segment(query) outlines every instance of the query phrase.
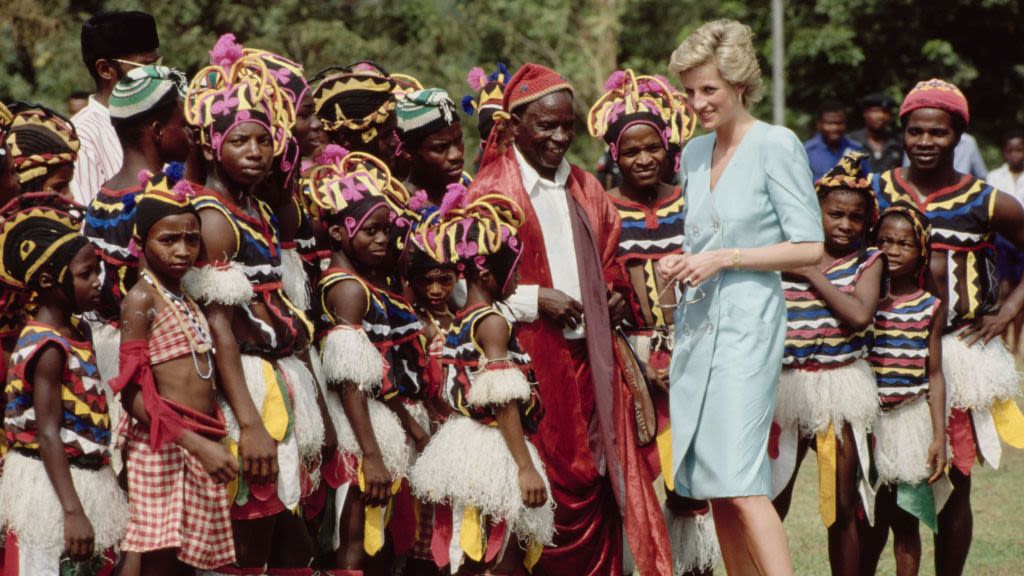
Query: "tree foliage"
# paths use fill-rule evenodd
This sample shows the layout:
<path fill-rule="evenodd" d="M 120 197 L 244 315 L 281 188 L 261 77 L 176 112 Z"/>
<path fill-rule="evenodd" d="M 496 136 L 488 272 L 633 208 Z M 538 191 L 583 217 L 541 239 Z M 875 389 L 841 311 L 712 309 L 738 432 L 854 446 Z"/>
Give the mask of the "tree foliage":
<path fill-rule="evenodd" d="M 80 58 L 79 33 L 82 22 L 99 9 L 144 9 L 156 15 L 166 63 L 192 73 L 207 62 L 207 52 L 221 33 L 233 31 L 244 44 L 281 52 L 305 63 L 309 76 L 324 66 L 370 58 L 392 71 L 411 74 L 426 84 L 445 87 L 456 101 L 469 91 L 464 76 L 473 65 L 491 69 L 498 60 L 514 68 L 529 60 L 544 63 L 564 73 L 575 85 L 580 116 L 599 94 L 605 78 L 619 66 L 629 66 L 646 73 L 667 73 L 668 56 L 686 35 L 706 20 L 728 16 L 746 23 L 756 32 L 765 79 L 770 78 L 770 3 L 734 0 L 419 0 L 252 1 L 180 0 L 173 2 L 38 0 L 0 0 L 0 99 L 33 99 L 60 108 L 68 92 L 93 86 Z M 839 98 L 854 111 L 861 95 L 882 90 L 898 100 L 917 80 L 938 76 L 960 84 L 972 104 L 972 131 L 991 144 L 1009 124 L 1024 122 L 1024 66 L 1019 63 L 1024 38 L 1022 4 L 1016 0 L 814 0 L 788 2 L 785 9 L 787 123 L 805 137 L 813 131 L 812 112 L 823 98 Z M 590 165 L 600 152 L 600 146 L 581 136 L 573 154 Z M 768 119 L 770 102 L 766 98 L 754 111 Z M 468 142 L 476 143 L 472 122 L 464 122 Z"/>

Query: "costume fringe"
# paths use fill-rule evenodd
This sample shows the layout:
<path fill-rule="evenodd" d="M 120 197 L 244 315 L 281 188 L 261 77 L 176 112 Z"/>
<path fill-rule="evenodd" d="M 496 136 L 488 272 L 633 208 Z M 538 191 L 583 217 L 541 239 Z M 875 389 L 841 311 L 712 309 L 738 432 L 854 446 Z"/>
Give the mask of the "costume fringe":
<path fill-rule="evenodd" d="M 782 428 L 797 424 L 803 436 L 812 436 L 824 432 L 832 425 L 840 439 L 843 426 L 848 421 L 854 429 L 868 430 L 876 418 L 880 410 L 874 373 L 866 361 L 859 359 L 850 364 L 831 369 L 815 370 L 784 369 L 780 375 L 774 419 Z"/>
<path fill-rule="evenodd" d="M 304 463 L 318 462 L 325 440 L 324 423 L 322 419 L 316 395 L 317 384 L 312 373 L 300 359 L 294 356 L 279 359 L 277 363 L 279 368 L 292 388 L 295 425 L 294 429 L 300 454 Z"/>
<path fill-rule="evenodd" d="M 979 408 L 988 408 L 996 401 L 1012 398 L 1019 394 L 1019 383 L 1022 376 L 1017 370 L 1013 357 L 1001 339 L 997 338 L 984 345 L 979 342 L 969 348 L 957 337 L 960 331 L 943 336 L 943 371 L 947 384 L 947 406 L 967 410 Z"/>
<path fill-rule="evenodd" d="M 397 416 L 381 401 L 371 398 L 367 398 L 370 420 L 385 466 L 394 479 L 402 478 L 407 476 L 411 457 L 406 434 Z M 329 412 L 334 420 L 340 451 L 361 457 L 362 453 L 352 428 L 345 414 L 338 392 L 330 391 L 327 396 Z M 349 470 L 351 477 L 355 476 L 356 470 Z"/>
<path fill-rule="evenodd" d="M 193 268 L 182 278 L 182 285 L 185 291 L 193 298 L 202 303 L 216 303 L 231 306 L 240 306 L 249 302 L 255 294 L 250 281 L 237 263 L 233 262 L 223 266 L 208 266 Z"/>
<path fill-rule="evenodd" d="M 21 541 L 29 545 L 54 551 L 58 557 L 64 546 L 63 509 L 41 460 L 26 456 L 16 452 L 8 452 L 5 458 L 3 474 L 0 478 L 0 524 L 13 531 Z M 95 550 L 104 550 L 117 544 L 124 537 L 129 517 L 128 505 L 124 494 L 118 486 L 113 470 L 109 466 L 95 471 L 71 466 L 70 470 L 73 483 L 86 515 L 93 528 L 95 537 Z"/>
<path fill-rule="evenodd" d="M 345 382 L 353 382 L 364 392 L 373 392 L 380 387 L 384 372 L 384 360 L 380 352 L 370 341 L 363 329 L 342 326 L 338 326 L 329 331 L 323 342 L 321 359 L 322 369 L 328 385 L 338 385 Z"/>
<path fill-rule="evenodd" d="M 262 409 L 266 394 L 266 384 L 263 379 L 263 364 L 265 360 L 258 356 L 243 354 L 240 356 L 247 389 L 258 413 L 262 413 Z M 231 439 L 237 442 L 240 436 L 240 428 L 232 409 L 223 394 L 218 394 L 218 401 L 225 417 L 227 433 Z"/>
<path fill-rule="evenodd" d="M 125 416 L 125 412 L 118 397 L 110 391 L 107 383 L 119 374 L 120 366 L 120 330 L 109 323 L 90 322 L 92 333 L 92 341 L 97 365 L 107 398 L 108 414 L 110 421 L 110 429 L 116 436 L 120 428 L 120 424 Z M 114 449 L 111 454 L 111 465 L 116 475 L 123 469 L 122 451 Z M 118 440 L 115 436 L 112 440 L 112 445 L 118 445 Z"/>
<path fill-rule="evenodd" d="M 533 463 L 543 479 L 548 492 L 546 504 L 536 508 L 528 508 L 523 505 L 519 485 L 519 470 L 498 428 L 487 426 L 466 417 L 454 415 L 441 428 L 418 459 L 410 474 L 410 482 L 417 499 L 434 503 L 448 503 L 455 509 L 466 506 L 473 506 L 495 521 L 505 520 L 512 531 L 522 539 L 550 545 L 554 534 L 554 504 L 548 479 L 536 449 L 530 441 L 526 442 Z"/>
<path fill-rule="evenodd" d="M 489 370 L 485 369 L 477 374 L 468 394 L 467 400 L 474 406 L 501 406 L 513 401 L 529 401 L 531 394 L 530 385 L 522 371 L 516 368 L 507 368 L 496 370 Z"/>
<path fill-rule="evenodd" d="M 306 273 L 301 257 L 295 248 L 281 248 L 282 274 L 282 286 L 285 294 L 296 307 L 302 310 L 309 310 L 311 306 L 309 278 Z"/>
<path fill-rule="evenodd" d="M 663 513 L 668 530 L 674 567 L 673 574 L 679 576 L 694 571 L 710 571 L 720 562 L 721 555 L 712 514 L 710 512 L 700 515 L 677 515 L 663 505 Z"/>
<path fill-rule="evenodd" d="M 934 435 L 928 402 L 922 397 L 908 405 L 902 405 L 880 414 L 874 426 L 874 460 L 878 476 L 878 481 L 883 484 L 894 484 L 900 482 L 912 484 L 927 480 L 930 474 L 927 464 L 928 449 Z"/>

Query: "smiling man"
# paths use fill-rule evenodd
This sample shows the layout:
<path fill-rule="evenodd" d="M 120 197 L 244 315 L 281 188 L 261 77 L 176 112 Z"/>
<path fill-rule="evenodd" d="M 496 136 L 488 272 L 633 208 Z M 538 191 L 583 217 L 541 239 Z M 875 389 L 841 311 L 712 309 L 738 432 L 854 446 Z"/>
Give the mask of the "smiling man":
<path fill-rule="evenodd" d="M 971 469 L 977 456 L 997 468 L 1001 452 L 1000 439 L 1014 426 L 1020 431 L 1023 419 L 1012 398 L 1019 389 L 1013 357 L 997 338 L 1024 306 L 1024 284 L 1019 284 L 1003 301 L 999 301 L 999 284 L 993 244 L 998 233 L 1020 249 L 1024 248 L 1024 208 L 1015 198 L 968 174 L 959 173 L 954 167 L 954 150 L 969 123 L 968 101 L 956 86 L 935 78 L 920 83 L 907 95 L 900 109 L 904 145 L 910 165 L 874 175 L 873 184 L 882 210 L 901 200 L 915 205 L 930 218 L 932 253 L 926 285 L 947 304 L 946 335 L 943 339 L 943 363 L 951 411 L 947 428 L 953 455 L 949 476 L 955 489 L 938 517 L 940 527 L 936 536 L 936 572 L 941 575 L 962 574 L 972 538 L 973 519 L 970 505 Z"/>
<path fill-rule="evenodd" d="M 518 232 L 524 245 L 519 290 L 508 300 L 522 326 L 519 338 L 531 356 L 547 412 L 534 439 L 546 467 L 555 503 L 556 546 L 545 549 L 539 564 L 539 574 L 620 575 L 622 555 L 621 509 L 626 516 L 626 527 L 639 568 L 653 575 L 655 555 L 667 561 L 667 540 L 658 502 L 644 476 L 636 446 L 630 398 L 625 394 L 613 347 L 611 326 L 626 312 L 625 300 L 608 288 L 623 281 L 615 259 L 621 223 L 617 211 L 596 179 L 564 158 L 576 136 L 572 85 L 558 73 L 537 64 L 525 64 L 510 80 L 503 95 L 503 110 L 511 115 L 509 122 L 494 129 L 510 132 L 511 146 L 501 151 L 500 144 L 508 138 L 492 138 L 470 197 L 501 193 L 522 206 L 527 222 Z"/>
<path fill-rule="evenodd" d="M 424 190 L 430 205 L 440 206 L 449 185 L 460 182 L 463 176 L 464 150 L 460 121 L 455 111 L 455 105 L 446 91 L 438 88 L 429 88 L 408 93 L 397 105 L 397 119 L 401 145 L 398 154 L 409 168 L 409 174 L 405 184 L 411 194 Z"/>

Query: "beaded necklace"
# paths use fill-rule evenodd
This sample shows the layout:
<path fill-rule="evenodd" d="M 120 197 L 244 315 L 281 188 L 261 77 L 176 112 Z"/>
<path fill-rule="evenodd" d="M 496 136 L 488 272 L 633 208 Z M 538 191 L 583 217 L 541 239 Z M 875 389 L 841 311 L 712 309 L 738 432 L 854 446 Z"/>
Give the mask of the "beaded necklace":
<path fill-rule="evenodd" d="M 197 313 L 198 306 L 186 295 L 179 296 L 165 287 L 157 280 L 151 276 L 147 270 L 143 270 L 139 275 L 154 288 L 171 310 L 180 330 L 184 333 L 189 343 L 195 368 L 201 379 L 207 380 L 211 378 L 213 371 L 212 355 L 215 351 L 212 338 L 206 318 L 201 313 Z M 204 373 L 199 364 L 198 354 L 205 354 L 207 369 Z"/>

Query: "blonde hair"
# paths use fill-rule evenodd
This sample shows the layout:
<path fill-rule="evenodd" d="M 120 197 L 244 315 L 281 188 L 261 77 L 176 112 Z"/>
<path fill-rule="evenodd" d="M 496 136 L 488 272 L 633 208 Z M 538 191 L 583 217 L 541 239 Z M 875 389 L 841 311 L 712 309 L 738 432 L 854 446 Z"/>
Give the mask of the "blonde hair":
<path fill-rule="evenodd" d="M 742 89 L 741 102 L 745 108 L 761 100 L 763 96 L 763 89 L 761 73 L 753 43 L 753 33 L 749 27 L 737 21 L 726 19 L 721 19 L 705 23 L 684 39 L 671 56 L 669 70 L 674 74 L 679 75 L 710 62 L 716 65 L 722 77 L 737 90 Z"/>

